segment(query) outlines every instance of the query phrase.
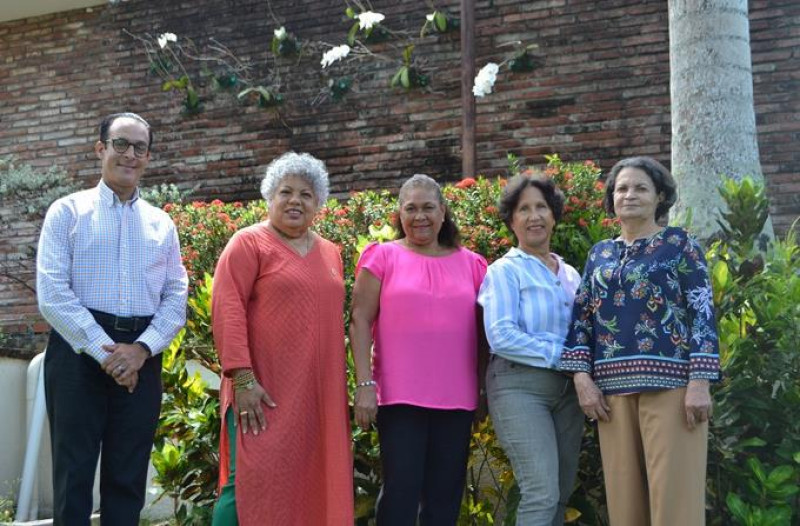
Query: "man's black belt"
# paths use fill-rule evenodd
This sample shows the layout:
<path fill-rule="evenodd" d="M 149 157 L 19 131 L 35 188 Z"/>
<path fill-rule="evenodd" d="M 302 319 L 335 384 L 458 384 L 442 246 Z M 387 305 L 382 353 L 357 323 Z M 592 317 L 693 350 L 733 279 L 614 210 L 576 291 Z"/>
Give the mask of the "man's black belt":
<path fill-rule="evenodd" d="M 88 310 L 102 327 L 117 331 L 126 332 L 140 332 L 145 330 L 149 325 L 153 318 L 153 316 L 122 317 L 91 309 Z"/>

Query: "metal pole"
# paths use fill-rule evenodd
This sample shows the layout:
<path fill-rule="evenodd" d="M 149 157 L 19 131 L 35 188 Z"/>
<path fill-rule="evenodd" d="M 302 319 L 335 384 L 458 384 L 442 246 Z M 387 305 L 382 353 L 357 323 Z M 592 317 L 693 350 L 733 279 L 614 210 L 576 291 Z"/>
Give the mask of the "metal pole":
<path fill-rule="evenodd" d="M 475 75 L 475 42 L 474 33 L 475 11 L 475 0 L 461 0 L 461 38 L 462 60 L 461 70 L 462 112 L 462 178 L 475 177 L 476 168 L 475 131 L 475 99 L 472 92 L 473 83 Z"/>

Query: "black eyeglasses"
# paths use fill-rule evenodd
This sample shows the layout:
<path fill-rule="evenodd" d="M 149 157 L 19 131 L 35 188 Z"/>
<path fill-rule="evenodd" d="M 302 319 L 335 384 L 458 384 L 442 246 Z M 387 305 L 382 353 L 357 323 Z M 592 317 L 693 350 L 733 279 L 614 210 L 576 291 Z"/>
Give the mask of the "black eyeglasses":
<path fill-rule="evenodd" d="M 147 143 L 143 142 L 137 142 L 133 143 L 124 138 L 114 138 L 106 140 L 111 143 L 112 147 L 117 154 L 125 154 L 128 150 L 130 146 L 133 146 L 135 157 L 139 158 L 143 157 L 148 153 L 149 147 Z"/>

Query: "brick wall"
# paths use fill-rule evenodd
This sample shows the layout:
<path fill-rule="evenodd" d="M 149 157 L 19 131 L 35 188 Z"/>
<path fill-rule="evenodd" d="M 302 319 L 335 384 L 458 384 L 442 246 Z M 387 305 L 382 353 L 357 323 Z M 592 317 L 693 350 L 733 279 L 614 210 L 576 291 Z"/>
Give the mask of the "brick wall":
<path fill-rule="evenodd" d="M 386 85 L 399 64 L 364 63 L 352 92 L 339 103 L 328 99 L 312 104 L 329 78 L 319 70 L 319 53 L 301 60 L 300 67 L 287 60 L 277 64 L 287 102 L 276 112 L 237 103 L 231 94 L 219 94 L 205 103 L 205 112 L 189 118 L 180 114 L 180 98 L 160 91 L 160 80 L 152 74 L 140 45 L 124 31 L 139 35 L 170 31 L 201 44 L 212 36 L 255 65 L 257 74 L 270 62 L 269 43 L 276 24 L 264 0 L 205 0 L 201 3 L 139 0 L 108 7 L 80 10 L 0 24 L 0 155 L 12 154 L 37 166 L 61 165 L 83 185 L 93 185 L 100 175 L 91 148 L 98 120 L 105 114 L 125 108 L 143 113 L 156 129 L 156 147 L 146 183 L 173 182 L 187 188 L 200 184 L 200 198 L 257 198 L 256 185 L 264 167 L 275 155 L 288 149 L 310 152 L 328 162 L 334 195 L 356 189 L 396 186 L 398 179 L 421 171 L 449 181 L 459 178 L 460 77 L 458 32 L 429 37 L 415 50 L 432 72 L 432 93 L 391 92 Z M 532 73 L 509 75 L 502 72 L 495 94 L 477 103 L 477 151 L 479 172 L 494 174 L 504 170 L 506 151 L 513 151 L 531 163 L 541 163 L 543 154 L 556 152 L 568 160 L 593 159 L 606 169 L 621 157 L 646 153 L 669 165 L 670 136 L 667 3 L 663 0 L 493 0 L 477 1 L 477 66 L 506 58 L 508 49 L 496 46 L 518 38 L 539 43 L 538 69 Z M 800 4 L 795 0 L 752 0 L 750 12 L 759 143 L 777 230 L 784 231 L 800 211 Z M 350 25 L 341 0 L 272 0 L 274 14 L 301 39 L 341 44 Z M 18 331 L 36 324 L 32 295 L 17 286 L 0 283 L 0 325 Z M 8 206 L 1 210 L 0 258 L 22 259 L 35 235 L 35 225 L 14 222 L 18 214 Z M 418 28 L 429 7 L 416 0 L 372 0 L 375 10 L 386 14 L 389 28 Z M 397 58 L 401 54 L 388 43 L 376 46 L 375 51 Z M 458 0 L 441 0 L 435 4 L 457 13 Z"/>

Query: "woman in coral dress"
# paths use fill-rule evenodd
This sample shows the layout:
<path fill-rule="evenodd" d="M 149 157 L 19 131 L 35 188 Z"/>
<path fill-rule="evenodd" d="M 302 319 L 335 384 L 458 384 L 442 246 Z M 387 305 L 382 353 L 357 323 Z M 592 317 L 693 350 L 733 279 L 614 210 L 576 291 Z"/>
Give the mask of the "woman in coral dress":
<path fill-rule="evenodd" d="M 337 526 L 353 524 L 353 472 L 346 390 L 343 314 L 344 290 L 342 265 L 337 246 L 308 230 L 320 205 L 326 201 L 329 180 L 323 163 L 307 154 L 287 153 L 270 163 L 260 190 L 269 204 L 268 221 L 240 230 L 226 246 L 216 269 L 213 290 L 213 332 L 222 367 L 221 406 L 224 419 L 221 442 L 220 497 L 214 512 L 214 526 L 324 525 Z"/>

